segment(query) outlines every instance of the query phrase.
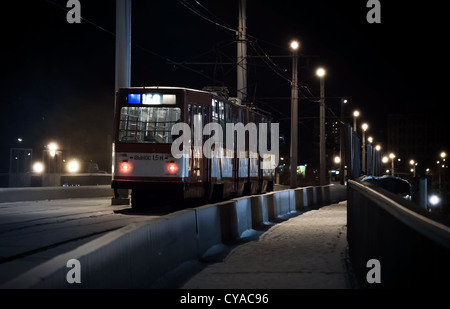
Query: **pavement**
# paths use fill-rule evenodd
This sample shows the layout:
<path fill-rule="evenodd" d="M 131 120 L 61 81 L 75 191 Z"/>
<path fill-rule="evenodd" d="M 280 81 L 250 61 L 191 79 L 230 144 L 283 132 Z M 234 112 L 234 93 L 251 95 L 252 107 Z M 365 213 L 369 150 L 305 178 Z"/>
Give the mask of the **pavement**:
<path fill-rule="evenodd" d="M 346 238 L 347 208 L 347 201 L 337 203 L 300 213 L 296 213 L 293 217 L 271 226 L 265 231 L 253 236 L 253 240 L 247 241 L 234 247 L 222 259 L 210 262 L 206 259 L 202 269 L 182 284 L 180 289 L 349 289 L 354 287 L 351 273 L 347 267 L 347 242 Z"/>

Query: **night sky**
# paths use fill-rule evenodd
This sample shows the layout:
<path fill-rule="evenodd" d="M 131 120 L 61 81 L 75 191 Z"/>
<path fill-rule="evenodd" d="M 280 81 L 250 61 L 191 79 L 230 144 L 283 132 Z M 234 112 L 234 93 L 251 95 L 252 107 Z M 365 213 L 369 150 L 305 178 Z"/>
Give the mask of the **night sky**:
<path fill-rule="evenodd" d="M 302 95 L 312 97 L 319 96 L 319 82 L 315 75 L 316 67 L 326 67 L 325 88 L 327 115 L 340 114 L 340 97 L 349 97 L 349 103 L 345 106 L 344 115 L 349 118 L 353 109 L 361 110 L 361 120 L 369 122 L 369 133 L 378 141 L 386 143 L 386 122 L 388 114 L 438 112 L 447 108 L 447 82 L 448 54 L 445 10 L 441 2 L 381 1 L 381 24 L 368 24 L 366 0 L 334 1 L 330 0 L 286 1 L 247 0 L 247 32 L 250 37 L 248 56 L 290 56 L 289 41 L 295 38 L 300 40 L 299 81 L 302 86 Z M 108 161 L 115 89 L 115 0 L 80 0 L 82 24 L 69 24 L 66 19 L 66 0 L 27 0 L 2 3 L 1 34 L 1 106 L 0 173 L 8 171 L 9 151 L 11 147 L 31 147 L 38 159 L 45 144 L 55 140 L 61 145 L 66 156 L 80 157 L 85 161 L 98 162 L 101 170 L 109 170 Z M 228 86 L 231 95 L 236 96 L 236 66 L 229 64 L 236 61 L 235 33 L 207 20 L 200 15 L 229 28 L 236 29 L 238 21 L 238 0 L 217 1 L 207 0 L 159 0 L 145 1 L 134 0 L 132 20 L 132 86 L 166 85 L 201 89 L 207 85 Z M 271 62 L 255 57 L 249 59 L 248 95 L 258 107 L 269 111 L 280 124 L 289 123 L 291 63 L 290 57 L 273 57 Z M 312 99 L 301 99 L 299 105 L 300 131 L 313 134 L 310 119 L 318 116 L 318 104 Z M 299 160 L 309 160 L 301 151 Z M 192 63 L 209 62 L 214 64 L 202 65 Z M 185 6 L 200 12 L 195 14 Z"/>

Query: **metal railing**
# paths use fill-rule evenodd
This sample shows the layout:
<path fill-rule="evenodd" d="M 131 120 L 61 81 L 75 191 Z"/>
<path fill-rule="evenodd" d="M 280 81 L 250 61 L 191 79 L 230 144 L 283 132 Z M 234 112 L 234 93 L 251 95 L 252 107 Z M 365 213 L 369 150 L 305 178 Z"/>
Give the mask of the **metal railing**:
<path fill-rule="evenodd" d="M 404 198 L 367 182 L 348 180 L 348 188 L 347 237 L 349 249 L 349 257 L 352 268 L 360 287 L 367 288 L 438 287 L 450 277 L 450 227 L 445 224 L 445 220 L 437 221 L 416 211 L 417 206 Z M 379 262 L 378 276 L 379 282 L 373 282 L 369 277 L 375 274 L 368 262 L 375 259 Z"/>

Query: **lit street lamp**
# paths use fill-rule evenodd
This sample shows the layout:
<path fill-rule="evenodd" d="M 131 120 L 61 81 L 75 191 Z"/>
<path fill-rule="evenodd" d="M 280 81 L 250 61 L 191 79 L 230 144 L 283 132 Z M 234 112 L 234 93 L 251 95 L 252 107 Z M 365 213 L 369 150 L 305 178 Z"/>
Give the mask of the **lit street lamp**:
<path fill-rule="evenodd" d="M 78 173 L 80 169 L 80 164 L 78 160 L 72 159 L 74 160 L 69 161 L 67 164 L 66 168 L 69 173 Z"/>
<path fill-rule="evenodd" d="M 440 156 L 443 162 L 441 166 L 443 167 L 439 169 L 439 189 L 442 193 L 442 184 L 441 180 L 443 171 L 443 169 L 445 166 L 446 151 L 445 153 L 444 151 L 440 153 Z M 438 162 L 439 164 L 439 161 Z"/>
<path fill-rule="evenodd" d="M 326 71 L 322 68 L 317 68 L 316 74 L 320 79 L 320 184 L 321 186 L 325 185 L 326 181 L 326 171 L 325 150 L 325 107 L 324 84 L 324 78 Z"/>
<path fill-rule="evenodd" d="M 365 133 L 368 128 L 368 124 L 367 123 L 363 123 L 362 126 L 362 162 L 362 169 L 364 172 L 368 172 L 366 170 L 366 150 L 365 137 Z"/>
<path fill-rule="evenodd" d="M 56 143 L 52 142 L 47 145 L 47 148 L 49 152 L 50 156 L 55 157 L 56 153 L 58 149 L 58 145 Z"/>
<path fill-rule="evenodd" d="M 389 156 L 389 157 L 391 160 L 391 175 L 394 176 L 394 161 L 395 157 L 396 157 L 394 153 L 390 153 Z"/>
<path fill-rule="evenodd" d="M 61 171 L 61 158 L 62 160 L 61 154 L 62 152 L 58 144 L 54 142 L 50 142 L 50 143 L 46 145 L 46 149 L 43 153 L 43 162 L 45 166 L 46 172 L 47 173 L 60 173 Z"/>
<path fill-rule="evenodd" d="M 355 133 L 356 132 L 357 118 L 358 116 L 359 118 L 360 112 L 357 110 L 356 109 L 353 113 L 354 121 L 354 123 L 353 127 Z"/>
<path fill-rule="evenodd" d="M 32 167 L 33 172 L 37 173 L 38 174 L 39 174 L 43 173 L 44 169 L 44 164 L 41 162 L 35 162 Z"/>
<path fill-rule="evenodd" d="M 416 175 L 416 168 L 417 164 L 414 160 L 410 160 L 410 162 L 409 162 L 412 167 L 411 171 L 413 172 L 413 177 L 417 176 Z"/>
<path fill-rule="evenodd" d="M 381 147 L 380 145 L 376 145 L 373 150 L 372 170 L 374 176 L 379 176 L 380 174 L 381 165 L 380 158 L 380 153 Z"/>
<path fill-rule="evenodd" d="M 299 42 L 295 40 L 291 42 L 290 46 L 292 53 L 292 72 L 291 95 L 291 145 L 290 154 L 291 158 L 290 169 L 290 182 L 291 188 L 297 188 L 297 162 L 298 154 L 297 156 L 298 148 L 297 144 L 298 136 L 298 56 Z"/>
<path fill-rule="evenodd" d="M 344 186 L 345 180 L 345 174 L 344 176 L 345 170 L 345 151 L 344 147 L 345 143 L 345 135 L 344 131 L 346 127 L 345 125 L 344 127 L 344 114 L 343 109 L 344 111 L 344 105 L 347 104 L 348 100 L 346 99 L 341 99 L 341 109 L 340 114 L 341 120 L 339 132 L 340 132 L 340 153 L 339 155 L 341 159 L 339 167 L 340 180 L 340 184 Z"/>

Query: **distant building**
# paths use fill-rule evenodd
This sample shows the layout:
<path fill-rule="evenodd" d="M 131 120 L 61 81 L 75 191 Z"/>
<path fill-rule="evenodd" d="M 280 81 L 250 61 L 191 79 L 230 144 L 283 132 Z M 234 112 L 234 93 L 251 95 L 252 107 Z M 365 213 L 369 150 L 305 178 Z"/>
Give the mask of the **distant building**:
<path fill-rule="evenodd" d="M 441 158 L 439 156 L 442 151 L 450 151 L 448 148 L 449 126 L 449 121 L 444 112 L 440 114 L 393 114 L 388 116 L 387 148 L 386 152 L 393 152 L 401 161 L 396 163 L 397 171 L 406 173 L 410 170 L 409 161 L 413 160 L 418 163 L 416 170 L 419 174 L 424 175 L 427 168 L 431 170 L 435 169 L 436 162 Z"/>

